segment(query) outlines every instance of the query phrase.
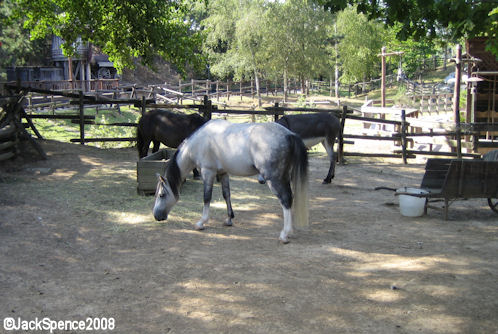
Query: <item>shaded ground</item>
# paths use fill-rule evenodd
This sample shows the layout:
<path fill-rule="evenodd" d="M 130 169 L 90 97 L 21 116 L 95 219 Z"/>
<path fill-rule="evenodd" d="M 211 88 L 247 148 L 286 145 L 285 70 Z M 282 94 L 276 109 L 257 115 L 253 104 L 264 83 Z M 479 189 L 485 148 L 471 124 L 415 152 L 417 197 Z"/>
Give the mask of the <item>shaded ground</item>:
<path fill-rule="evenodd" d="M 189 179 L 182 190 L 182 197 L 165 224 L 154 222 L 151 212 L 153 198 L 136 195 L 136 153 L 134 149 L 104 150 L 76 145 L 47 142 L 42 144 L 50 158 L 46 161 L 27 161 L 22 165 L 9 163 L 0 166 L 0 317 L 28 320 L 47 317 L 53 320 L 84 320 L 88 317 L 114 317 L 116 322 L 115 333 L 498 333 L 498 216 L 489 209 L 485 200 L 458 201 L 450 207 L 450 222 L 443 221 L 441 212 L 432 210 L 428 216 L 417 218 L 402 217 L 392 192 L 371 190 L 376 186 L 417 186 L 423 174 L 423 163 L 404 166 L 397 161 L 381 162 L 351 160 L 348 165 L 338 166 L 333 185 L 320 185 L 327 169 L 326 157 L 319 155 L 311 156 L 310 201 L 311 230 L 298 232 L 289 245 L 280 245 L 277 240 L 282 221 L 281 209 L 276 199 L 253 178 L 232 178 L 232 187 L 235 227 L 222 227 L 225 211 L 220 189 L 215 188 L 213 217 L 206 231 L 193 231 L 193 223 L 200 217 L 202 198 L 201 183 Z"/>

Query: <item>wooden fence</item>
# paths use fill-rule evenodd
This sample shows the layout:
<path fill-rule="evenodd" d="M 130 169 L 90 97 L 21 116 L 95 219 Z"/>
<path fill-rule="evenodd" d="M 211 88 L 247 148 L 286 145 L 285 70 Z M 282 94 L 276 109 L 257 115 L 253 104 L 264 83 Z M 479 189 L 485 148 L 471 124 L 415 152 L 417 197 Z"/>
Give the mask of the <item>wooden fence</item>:
<path fill-rule="evenodd" d="M 93 142 L 124 141 L 135 141 L 137 138 L 88 138 L 85 134 L 85 127 L 90 124 L 96 124 L 94 115 L 85 115 L 85 106 L 106 104 L 125 105 L 133 105 L 138 108 L 142 114 L 152 108 L 163 108 L 194 109 L 209 120 L 213 114 L 220 113 L 228 115 L 270 115 L 275 120 L 282 115 L 299 112 L 326 112 L 333 113 L 340 118 L 343 131 L 338 141 L 338 161 L 343 162 L 345 156 L 382 157 L 400 158 L 405 162 L 416 155 L 433 155 L 456 156 L 458 152 L 440 152 L 416 150 L 410 150 L 409 145 L 413 142 L 413 138 L 422 136 L 431 138 L 439 136 L 443 136 L 448 138 L 456 136 L 457 132 L 450 130 L 439 132 L 423 132 L 415 130 L 417 120 L 407 118 L 405 112 L 402 111 L 400 120 L 389 120 L 371 117 L 364 117 L 359 115 L 352 109 L 346 106 L 341 109 L 285 108 L 278 105 L 268 107 L 263 110 L 219 109 L 206 95 L 200 104 L 182 104 L 184 105 L 159 103 L 153 99 L 148 99 L 145 95 L 140 99 L 135 98 L 127 99 L 117 99 L 85 94 L 81 91 L 76 93 L 70 92 L 51 91 L 29 87 L 8 86 L 8 88 L 23 96 L 31 92 L 64 97 L 70 99 L 70 104 L 77 106 L 78 113 L 69 115 L 27 114 L 22 115 L 28 122 L 28 126 L 32 127 L 37 137 L 41 137 L 31 120 L 37 118 L 70 119 L 79 125 L 79 138 L 70 139 L 71 142 L 78 142 L 82 144 Z M 400 149 L 389 152 L 346 152 L 343 144 L 351 144 L 360 140 L 391 141 L 399 144 Z M 344 132 L 345 124 L 352 121 L 367 122 L 392 126 L 393 130 L 387 135 L 349 134 Z M 474 136 L 475 132 L 480 130 L 479 124 L 462 124 L 462 136 Z M 113 123 L 104 125 L 111 126 L 136 126 L 136 123 Z M 463 153 L 462 156 L 473 157 L 478 157 L 478 154 L 468 153 Z"/>

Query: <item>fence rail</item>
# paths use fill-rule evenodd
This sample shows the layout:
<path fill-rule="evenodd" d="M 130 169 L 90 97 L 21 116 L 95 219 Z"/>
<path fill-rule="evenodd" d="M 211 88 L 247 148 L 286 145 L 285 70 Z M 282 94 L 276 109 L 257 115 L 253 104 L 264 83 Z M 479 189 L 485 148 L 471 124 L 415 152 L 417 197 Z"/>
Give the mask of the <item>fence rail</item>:
<path fill-rule="evenodd" d="M 295 108 L 281 107 L 277 104 L 262 110 L 218 109 L 206 95 L 202 103 L 185 105 L 155 103 L 155 99 L 148 99 L 144 96 L 140 99 L 133 98 L 121 99 L 114 99 L 98 97 L 93 95 L 86 95 L 81 91 L 77 94 L 73 92 L 51 91 L 29 87 L 10 86 L 9 88 L 25 96 L 29 91 L 41 93 L 68 97 L 71 99 L 70 104 L 78 106 L 78 113 L 67 115 L 30 114 L 24 116 L 34 131 L 38 133 L 31 120 L 39 118 L 68 119 L 79 125 L 80 133 L 79 138 L 71 139 L 71 142 L 78 142 L 82 144 L 89 142 L 133 141 L 137 138 L 88 138 L 85 134 L 85 126 L 89 124 L 96 124 L 94 115 L 85 115 L 85 105 L 92 105 L 106 104 L 133 105 L 138 108 L 143 115 L 147 109 L 156 108 L 166 108 L 193 109 L 209 119 L 216 113 L 228 114 L 265 115 L 273 116 L 275 120 L 280 116 L 290 113 L 301 112 L 324 112 L 333 113 L 341 119 L 341 126 L 343 130 L 339 139 L 338 160 L 343 163 L 345 156 L 391 157 L 400 158 L 405 162 L 416 155 L 443 155 L 456 156 L 458 152 L 434 152 L 418 150 L 410 150 L 408 145 L 413 142 L 413 138 L 421 136 L 431 137 L 444 136 L 450 139 L 457 135 L 456 131 L 447 130 L 440 132 L 410 132 L 416 124 L 415 120 L 412 125 L 410 120 L 402 110 L 401 120 L 391 120 L 369 117 L 364 117 L 354 113 L 353 109 L 345 106 L 341 109 Z M 351 142 L 345 142 L 345 139 L 356 139 L 382 141 L 392 141 L 400 144 L 401 149 L 390 152 L 346 152 L 343 145 Z M 368 122 L 394 126 L 394 130 L 388 136 L 351 134 L 344 133 L 345 121 L 353 121 Z M 464 131 L 460 132 L 462 136 L 474 136 L 474 145 L 477 137 L 475 134 L 485 126 L 484 124 L 461 124 Z M 113 123 L 106 126 L 136 126 L 136 123 Z M 473 157 L 480 155 L 472 153 L 463 153 L 462 156 Z M 492 124 L 493 130 L 497 124 Z"/>

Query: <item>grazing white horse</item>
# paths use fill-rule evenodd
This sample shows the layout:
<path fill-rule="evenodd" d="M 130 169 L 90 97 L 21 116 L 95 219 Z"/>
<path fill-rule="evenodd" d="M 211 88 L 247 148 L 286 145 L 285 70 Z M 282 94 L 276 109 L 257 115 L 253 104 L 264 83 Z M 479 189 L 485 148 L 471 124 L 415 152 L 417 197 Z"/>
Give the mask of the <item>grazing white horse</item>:
<path fill-rule="evenodd" d="M 224 120 L 211 120 L 184 141 L 170 161 L 164 176 L 159 176 L 153 213 L 156 220 L 166 220 L 169 212 L 179 199 L 179 189 L 188 172 L 195 167 L 201 171 L 204 187 L 204 206 L 202 216 L 195 226 L 197 230 L 202 230 L 209 219 L 209 210 L 214 179 L 218 175 L 221 182 L 223 196 L 226 202 L 228 217 L 224 224 L 231 227 L 234 216 L 230 201 L 229 174 L 241 176 L 260 174 L 264 179 L 273 193 L 277 196 L 283 209 L 284 225 L 279 238 L 282 242 L 286 243 L 295 223 L 300 226 L 308 226 L 308 185 L 307 170 L 308 160 L 305 146 L 300 137 L 277 123 L 255 123 L 233 124 Z"/>

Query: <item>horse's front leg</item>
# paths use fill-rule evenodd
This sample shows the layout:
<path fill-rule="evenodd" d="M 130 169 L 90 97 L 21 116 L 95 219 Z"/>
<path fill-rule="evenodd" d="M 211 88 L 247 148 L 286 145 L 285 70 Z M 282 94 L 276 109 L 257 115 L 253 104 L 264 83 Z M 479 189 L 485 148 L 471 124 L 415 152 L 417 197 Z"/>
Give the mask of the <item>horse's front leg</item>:
<path fill-rule="evenodd" d="M 212 198 L 212 194 L 213 186 L 215 175 L 211 170 L 203 170 L 201 171 L 204 185 L 204 204 L 202 216 L 200 220 L 196 223 L 195 228 L 198 230 L 202 230 L 206 227 L 203 226 L 208 222 L 209 218 L 209 214 L 210 204 Z"/>
<path fill-rule="evenodd" d="M 158 151 L 160 147 L 160 142 L 155 140 L 153 140 L 153 147 L 152 152 L 154 153 Z"/>
<path fill-rule="evenodd" d="M 232 220 L 234 217 L 234 213 L 231 204 L 230 191 L 229 180 L 229 176 L 226 172 L 225 174 L 220 175 L 220 180 L 222 188 L 222 193 L 226 203 L 227 207 L 227 219 L 224 224 L 226 226 L 231 226 L 233 225 Z"/>

